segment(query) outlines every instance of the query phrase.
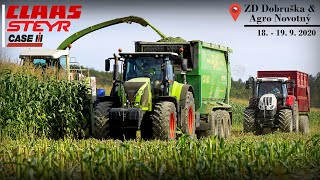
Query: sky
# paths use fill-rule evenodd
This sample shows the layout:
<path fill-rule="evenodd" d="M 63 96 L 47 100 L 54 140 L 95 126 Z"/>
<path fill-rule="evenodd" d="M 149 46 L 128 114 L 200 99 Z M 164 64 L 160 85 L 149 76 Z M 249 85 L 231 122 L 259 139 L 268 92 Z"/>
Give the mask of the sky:
<path fill-rule="evenodd" d="M 200 40 L 214 44 L 218 44 L 232 48 L 233 52 L 230 56 L 232 75 L 234 79 L 246 79 L 250 76 L 256 76 L 256 71 L 261 70 L 299 70 L 314 75 L 320 72 L 320 53 L 319 49 L 320 35 L 320 27 L 296 28 L 270 28 L 244 27 L 245 24 L 256 24 L 248 21 L 253 13 L 243 12 L 246 4 L 256 4 L 260 7 L 263 3 L 273 8 L 276 3 L 279 6 L 287 6 L 296 4 L 307 9 L 310 5 L 315 5 L 315 12 L 311 13 L 306 12 L 302 13 L 282 13 L 283 16 L 305 16 L 310 14 L 311 19 L 309 24 L 320 24 L 320 1 L 316 0 L 296 1 L 283 1 L 278 0 L 270 1 L 247 1 L 243 4 L 242 1 L 206 1 L 200 0 L 196 1 L 168 0 L 159 1 L 125 0 L 122 1 L 51 1 L 51 4 L 82 4 L 82 13 L 79 20 L 73 20 L 69 32 L 51 33 L 44 33 L 44 43 L 43 48 L 52 49 L 56 49 L 61 42 L 74 33 L 95 24 L 116 18 L 133 15 L 141 17 L 145 19 L 166 35 L 174 37 L 181 37 L 186 40 Z M 116 53 L 119 48 L 123 48 L 123 52 L 134 52 L 134 41 L 156 41 L 161 38 L 149 27 L 144 27 L 138 24 L 133 23 L 131 24 L 121 24 L 102 29 L 87 35 L 73 43 L 70 51 L 71 57 L 75 57 L 78 62 L 84 66 L 100 70 L 104 70 L 104 60 Z M 292 29 L 298 34 L 299 29 L 311 29 L 316 31 L 316 36 L 305 37 L 291 36 L 281 37 L 273 36 L 263 37 L 258 35 L 258 29 L 264 29 L 270 32 L 283 29 L 287 31 Z M 229 6 L 234 3 L 239 3 L 242 7 L 242 12 L 235 23 L 229 12 Z M 19 53 L 24 49 L 18 48 L 2 48 L 1 51 L 11 58 L 18 60 Z M 30 1 L 1 1 L 1 4 L 10 5 L 17 4 L 21 5 L 45 4 L 49 1 L 37 1 L 37 3 Z M 274 16 L 274 13 L 254 13 L 255 17 L 262 16 Z M 268 24 L 275 24 L 273 21 Z"/>

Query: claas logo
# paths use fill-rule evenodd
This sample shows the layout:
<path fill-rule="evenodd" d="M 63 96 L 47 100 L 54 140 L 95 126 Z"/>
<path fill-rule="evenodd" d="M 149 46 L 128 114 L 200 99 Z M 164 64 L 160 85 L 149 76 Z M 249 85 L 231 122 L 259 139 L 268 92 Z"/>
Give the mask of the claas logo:
<path fill-rule="evenodd" d="M 31 6 L 25 5 L 9 5 L 7 11 L 6 15 L 7 25 L 6 32 L 10 33 L 8 36 L 8 42 L 7 47 L 42 47 L 43 41 L 43 31 L 52 32 L 68 32 L 71 25 L 71 20 L 79 19 L 81 15 L 81 5 L 73 5 L 69 6 L 61 5 L 52 5 L 54 6 L 40 5 Z M 33 32 L 31 34 L 27 32 Z"/>

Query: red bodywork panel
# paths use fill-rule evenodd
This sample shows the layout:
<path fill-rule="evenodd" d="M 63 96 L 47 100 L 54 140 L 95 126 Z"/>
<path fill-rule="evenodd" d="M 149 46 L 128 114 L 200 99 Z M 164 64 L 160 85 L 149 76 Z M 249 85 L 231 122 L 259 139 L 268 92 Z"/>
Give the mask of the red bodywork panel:
<path fill-rule="evenodd" d="M 288 88 L 288 94 L 290 95 L 294 95 L 297 99 L 299 108 L 299 112 L 310 112 L 310 89 L 308 79 L 308 74 L 303 72 L 297 71 L 258 71 L 257 74 L 257 78 L 270 77 L 285 77 L 290 79 L 294 79 L 295 81 L 296 86 L 295 87 L 294 92 L 293 92 L 291 87 Z"/>
<path fill-rule="evenodd" d="M 286 99 L 286 105 L 291 107 L 295 106 L 294 105 L 295 96 L 291 95 L 288 95 Z"/>

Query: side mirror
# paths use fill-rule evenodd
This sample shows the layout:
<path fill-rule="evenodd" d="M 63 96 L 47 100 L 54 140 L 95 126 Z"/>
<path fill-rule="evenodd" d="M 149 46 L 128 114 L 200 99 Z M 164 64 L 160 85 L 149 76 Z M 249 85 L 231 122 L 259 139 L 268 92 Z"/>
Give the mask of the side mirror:
<path fill-rule="evenodd" d="M 290 84 L 291 88 L 295 88 L 295 80 L 290 80 Z"/>
<path fill-rule="evenodd" d="M 187 71 L 187 67 L 188 61 L 187 59 L 182 59 L 182 65 L 181 66 L 183 71 Z"/>
<path fill-rule="evenodd" d="M 245 89 L 246 87 L 246 89 L 250 89 L 250 85 L 249 81 L 246 81 Z"/>
<path fill-rule="evenodd" d="M 110 71 L 110 59 L 106 59 L 105 62 L 105 70 L 106 72 Z"/>

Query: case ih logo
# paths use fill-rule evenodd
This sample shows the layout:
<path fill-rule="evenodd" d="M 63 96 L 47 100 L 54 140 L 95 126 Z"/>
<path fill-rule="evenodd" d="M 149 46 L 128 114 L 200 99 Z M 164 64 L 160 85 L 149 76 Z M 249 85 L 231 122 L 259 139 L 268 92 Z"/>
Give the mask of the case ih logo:
<path fill-rule="evenodd" d="M 2 5 L 2 47 L 5 47 L 5 32 L 9 33 L 6 47 L 42 47 L 43 43 L 43 32 L 47 30 L 49 32 L 68 32 L 71 25 L 71 19 L 79 19 L 81 15 L 81 5 L 72 5 L 68 7 L 64 5 L 52 5 L 54 6 L 40 5 L 31 6 L 25 5 L 9 5 L 6 13 L 5 5 Z M 7 20 L 7 25 L 5 21 L 5 20 Z M 27 32 L 33 32 L 32 34 Z"/>

